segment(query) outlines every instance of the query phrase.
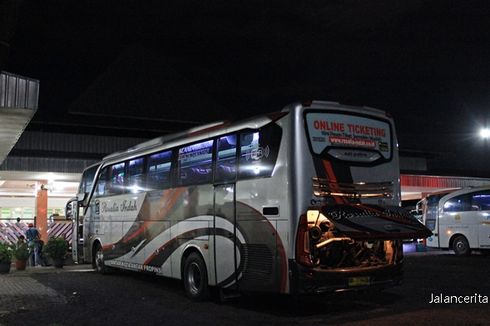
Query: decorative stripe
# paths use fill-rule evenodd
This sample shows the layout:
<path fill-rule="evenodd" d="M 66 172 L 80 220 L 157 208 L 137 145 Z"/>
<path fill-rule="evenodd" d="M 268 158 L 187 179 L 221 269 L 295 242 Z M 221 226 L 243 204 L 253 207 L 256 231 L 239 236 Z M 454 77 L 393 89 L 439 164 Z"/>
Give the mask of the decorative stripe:
<path fill-rule="evenodd" d="M 329 160 L 323 160 L 323 166 L 327 175 L 329 181 L 333 182 L 335 184 L 338 182 L 334 171 L 331 164 Z M 338 196 L 331 196 L 333 197 L 335 202 L 338 204 L 346 203 L 346 199 Z M 337 191 L 339 191 L 338 187 L 332 186 L 332 190 Z"/>

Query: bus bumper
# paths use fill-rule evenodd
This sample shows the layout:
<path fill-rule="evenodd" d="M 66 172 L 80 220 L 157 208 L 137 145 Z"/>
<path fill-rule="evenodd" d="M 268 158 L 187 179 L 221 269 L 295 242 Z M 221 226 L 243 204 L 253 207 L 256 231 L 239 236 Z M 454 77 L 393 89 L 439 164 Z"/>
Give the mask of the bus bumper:
<path fill-rule="evenodd" d="M 298 264 L 293 260 L 289 260 L 290 272 L 291 294 L 317 294 L 337 292 L 363 290 L 377 288 L 386 288 L 399 285 L 401 284 L 403 277 L 402 263 L 382 266 L 339 269 L 333 269 L 309 268 Z"/>

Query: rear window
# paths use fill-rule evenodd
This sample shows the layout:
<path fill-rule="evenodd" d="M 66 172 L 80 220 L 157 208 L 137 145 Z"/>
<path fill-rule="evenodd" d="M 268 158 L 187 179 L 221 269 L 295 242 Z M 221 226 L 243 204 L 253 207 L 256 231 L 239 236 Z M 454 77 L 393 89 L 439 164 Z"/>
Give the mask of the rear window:
<path fill-rule="evenodd" d="M 364 163 L 370 163 L 390 160 L 392 156 L 392 140 L 390 123 L 386 120 L 342 113 L 310 111 L 305 114 L 307 133 L 311 149 L 313 153 L 321 156 L 328 156 L 345 161 Z"/>
<path fill-rule="evenodd" d="M 272 175 L 277 158 L 279 150 L 282 134 L 282 129 L 275 124 L 270 124 L 258 130 L 249 130 L 245 131 L 240 134 L 239 175 L 239 179 L 266 177 L 270 177 Z"/>

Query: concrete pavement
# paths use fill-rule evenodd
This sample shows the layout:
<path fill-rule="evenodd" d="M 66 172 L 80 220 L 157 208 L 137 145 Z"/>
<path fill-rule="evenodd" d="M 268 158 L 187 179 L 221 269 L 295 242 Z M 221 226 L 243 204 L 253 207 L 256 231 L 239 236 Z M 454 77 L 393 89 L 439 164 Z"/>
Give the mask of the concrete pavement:
<path fill-rule="evenodd" d="M 0 317 L 13 312 L 26 311 L 47 305 L 68 303 L 65 297 L 51 288 L 40 283 L 33 278 L 33 275 L 40 273 L 48 273 L 53 274 L 53 282 L 56 282 L 56 275 L 60 273 L 80 272 L 93 271 L 91 265 L 69 265 L 59 269 L 52 266 L 46 267 L 28 267 L 23 271 L 17 271 L 13 264 L 10 273 L 6 274 L 0 274 Z"/>

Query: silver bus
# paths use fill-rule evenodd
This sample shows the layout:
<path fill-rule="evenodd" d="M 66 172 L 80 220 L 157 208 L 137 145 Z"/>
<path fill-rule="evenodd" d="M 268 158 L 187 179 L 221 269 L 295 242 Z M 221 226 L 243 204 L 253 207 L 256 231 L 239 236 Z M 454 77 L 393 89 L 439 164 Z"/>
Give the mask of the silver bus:
<path fill-rule="evenodd" d="M 398 147 L 393 119 L 384 112 L 373 108 L 345 106 L 334 102 L 313 101 L 288 105 L 283 110 L 237 122 L 220 122 L 148 141 L 125 151 L 107 156 L 100 163 L 86 169 L 83 174 L 78 196 L 68 204 L 73 214 L 74 230 L 78 245 L 73 246 L 75 260 L 91 262 L 97 271 L 104 273 L 110 269 L 140 271 L 182 280 L 187 296 L 196 300 L 208 298 L 211 286 L 223 292 L 246 291 L 263 291 L 292 294 L 319 293 L 392 286 L 401 282 L 403 260 L 402 239 L 427 237 L 430 233 L 423 225 L 400 208 L 400 195 Z"/>

